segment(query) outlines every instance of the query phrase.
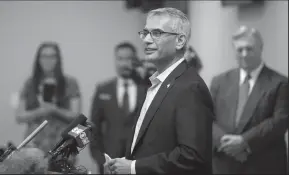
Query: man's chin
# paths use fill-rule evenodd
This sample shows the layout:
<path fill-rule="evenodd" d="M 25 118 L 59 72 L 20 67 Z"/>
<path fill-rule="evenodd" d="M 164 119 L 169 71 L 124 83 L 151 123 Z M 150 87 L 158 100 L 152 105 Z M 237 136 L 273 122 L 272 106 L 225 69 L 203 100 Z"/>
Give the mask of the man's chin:
<path fill-rule="evenodd" d="M 145 57 L 145 61 L 150 62 L 152 63 L 157 61 L 158 58 L 156 56 L 150 55 L 146 55 Z"/>

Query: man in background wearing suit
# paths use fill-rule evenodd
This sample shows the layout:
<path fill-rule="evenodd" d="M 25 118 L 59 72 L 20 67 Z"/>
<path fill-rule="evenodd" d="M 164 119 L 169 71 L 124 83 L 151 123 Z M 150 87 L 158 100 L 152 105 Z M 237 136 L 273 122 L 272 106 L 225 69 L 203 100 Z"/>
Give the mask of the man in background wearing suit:
<path fill-rule="evenodd" d="M 138 110 L 138 100 L 145 98 L 145 90 L 142 86 L 137 84 L 132 80 L 131 76 L 133 68 L 133 63 L 137 57 L 136 49 L 133 45 L 127 42 L 119 43 L 115 48 L 115 62 L 117 77 L 97 85 L 91 108 L 91 120 L 96 126 L 94 131 L 95 139 L 90 146 L 91 155 L 99 165 L 100 172 L 102 173 L 104 160 L 103 153 L 107 154 L 112 158 L 125 156 L 125 151 L 128 133 L 130 132 Z"/>
<path fill-rule="evenodd" d="M 172 8 L 161 8 L 149 12 L 147 17 L 146 26 L 139 34 L 145 45 L 145 60 L 153 62 L 158 70 L 150 77 L 151 85 L 147 92 L 147 95 L 140 112 L 139 117 L 132 130 L 125 158 L 119 158 L 108 161 L 104 164 L 105 169 L 114 174 L 166 174 L 170 173 L 179 174 L 211 174 L 212 132 L 213 108 L 213 103 L 208 89 L 206 85 L 194 68 L 188 68 L 187 63 L 184 58 L 186 47 L 190 37 L 190 23 L 187 17 L 179 10 Z"/>
<path fill-rule="evenodd" d="M 156 72 L 156 68 L 154 64 L 150 62 L 143 60 L 142 59 L 139 63 L 139 65 L 136 65 L 134 70 L 133 77 L 134 81 L 138 84 L 140 84 L 148 88 L 152 85 L 151 84 L 149 78 Z"/>
<path fill-rule="evenodd" d="M 212 97 L 215 104 L 216 115 L 213 127 L 214 148 L 213 163 L 213 169 L 214 173 L 263 174 L 267 173 L 274 174 L 279 173 L 284 174 L 286 171 L 286 147 L 284 137 L 285 132 L 288 127 L 288 79 L 268 67 L 262 60 L 263 41 L 260 33 L 256 29 L 243 26 L 233 35 L 233 43 L 236 53 L 239 67 L 228 71 L 213 78 L 211 86 Z"/>

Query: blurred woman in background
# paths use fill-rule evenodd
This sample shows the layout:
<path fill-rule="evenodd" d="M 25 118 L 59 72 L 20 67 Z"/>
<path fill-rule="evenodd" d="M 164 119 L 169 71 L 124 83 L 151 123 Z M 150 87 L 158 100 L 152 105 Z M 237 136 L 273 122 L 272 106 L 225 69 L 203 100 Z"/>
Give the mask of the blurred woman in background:
<path fill-rule="evenodd" d="M 60 48 L 56 42 L 45 42 L 40 45 L 36 54 L 32 75 L 26 80 L 22 89 L 20 97 L 20 101 L 18 109 L 16 111 L 16 119 L 18 123 L 25 123 L 27 126 L 27 130 L 25 134 L 25 137 L 35 130 L 44 120 L 48 120 L 48 125 L 31 141 L 33 145 L 46 153 L 61 139 L 61 133 L 67 126 L 81 111 L 81 96 L 78 84 L 75 78 L 64 75 L 62 68 L 62 60 Z"/>

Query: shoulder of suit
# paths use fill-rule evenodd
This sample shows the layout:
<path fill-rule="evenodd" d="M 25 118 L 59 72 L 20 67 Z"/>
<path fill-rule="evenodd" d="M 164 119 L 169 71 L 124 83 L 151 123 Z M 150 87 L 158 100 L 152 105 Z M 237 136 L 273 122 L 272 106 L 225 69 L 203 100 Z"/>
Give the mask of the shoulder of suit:
<path fill-rule="evenodd" d="M 271 68 L 266 66 L 267 69 L 269 73 L 269 75 L 271 79 L 271 80 L 275 81 L 280 82 L 288 83 L 288 77 L 287 77 L 284 75 L 283 75 L 277 71 L 276 71 Z"/>
<path fill-rule="evenodd" d="M 183 75 L 183 77 L 181 81 L 185 84 L 184 85 L 195 88 L 206 89 L 208 88 L 204 80 L 203 79 L 196 70 L 195 68 L 190 68 L 192 67 L 188 68 L 187 70 Z"/>
<path fill-rule="evenodd" d="M 216 81 L 220 81 L 220 80 L 229 78 L 231 75 L 237 71 L 239 70 L 235 68 L 236 69 L 231 69 L 224 72 L 222 72 L 214 76 L 213 79 Z"/>
<path fill-rule="evenodd" d="M 117 79 L 118 78 L 114 77 L 109 79 L 108 79 L 101 82 L 98 82 L 96 85 L 96 87 L 100 89 L 106 88 L 110 86 L 111 86 L 116 83 Z"/>

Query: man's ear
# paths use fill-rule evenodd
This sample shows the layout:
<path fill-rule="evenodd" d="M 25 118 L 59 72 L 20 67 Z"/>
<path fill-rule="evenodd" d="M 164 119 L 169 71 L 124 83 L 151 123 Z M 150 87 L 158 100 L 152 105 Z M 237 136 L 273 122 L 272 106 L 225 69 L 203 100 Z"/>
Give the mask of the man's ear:
<path fill-rule="evenodd" d="M 179 35 L 176 39 L 176 49 L 179 50 L 181 50 L 184 46 L 185 48 L 185 45 L 187 41 L 186 37 L 184 36 L 186 35 Z"/>

